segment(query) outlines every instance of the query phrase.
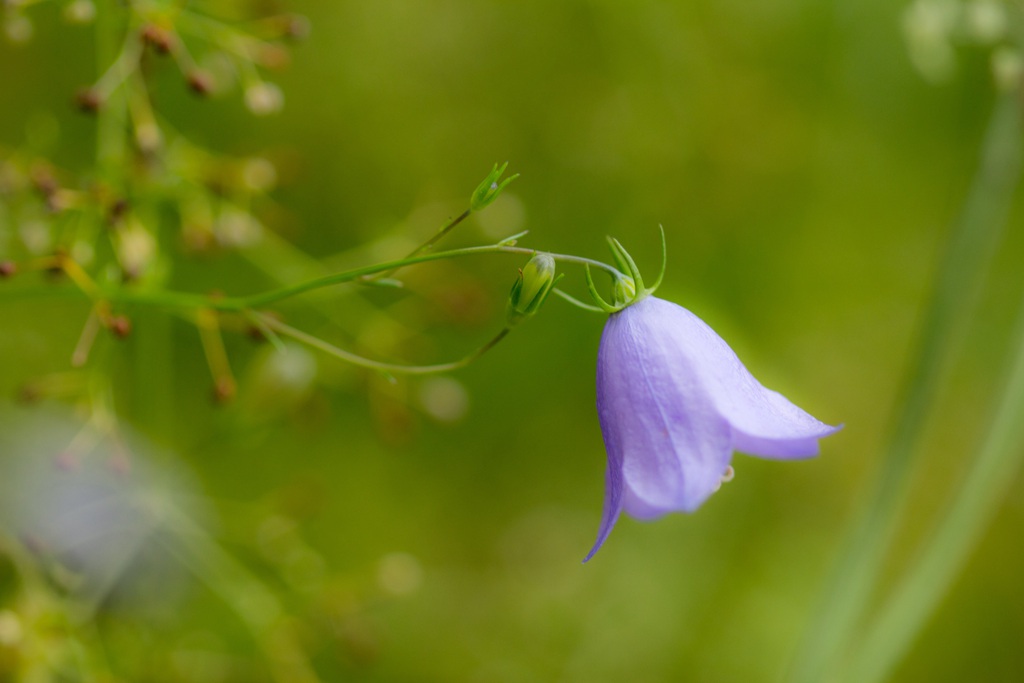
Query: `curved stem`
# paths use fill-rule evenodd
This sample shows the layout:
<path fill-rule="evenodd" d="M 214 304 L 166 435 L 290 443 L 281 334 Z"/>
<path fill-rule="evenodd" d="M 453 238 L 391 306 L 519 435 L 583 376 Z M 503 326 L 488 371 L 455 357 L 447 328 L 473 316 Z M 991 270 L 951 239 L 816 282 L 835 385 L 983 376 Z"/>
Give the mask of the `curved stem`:
<path fill-rule="evenodd" d="M 479 358 L 496 345 L 508 335 L 510 328 L 506 327 L 484 345 L 469 355 L 459 360 L 441 364 L 419 366 L 394 364 L 372 360 L 339 348 L 319 338 L 263 314 L 252 312 L 267 328 L 331 355 L 358 366 L 390 374 L 409 374 L 420 375 L 447 372 L 465 367 Z"/>

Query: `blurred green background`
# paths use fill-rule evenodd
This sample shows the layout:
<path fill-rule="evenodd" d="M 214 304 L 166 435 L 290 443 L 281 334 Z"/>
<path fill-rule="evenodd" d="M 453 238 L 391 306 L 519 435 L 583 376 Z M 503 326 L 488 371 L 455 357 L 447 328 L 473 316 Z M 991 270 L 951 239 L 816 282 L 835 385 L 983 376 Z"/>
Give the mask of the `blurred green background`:
<path fill-rule="evenodd" d="M 252 117 L 236 92 L 205 102 L 191 96 L 173 65 L 153 65 L 154 106 L 193 142 L 222 154 L 263 156 L 275 162 L 281 186 L 255 211 L 269 231 L 326 263 L 352 265 L 398 256 L 464 209 L 471 191 L 496 159 L 523 175 L 495 205 L 458 228 L 448 245 L 477 244 L 529 228 L 526 246 L 605 259 L 604 235 L 618 236 L 648 273 L 658 268 L 658 223 L 667 231 L 670 267 L 659 295 L 690 308 L 724 336 L 758 378 L 826 422 L 846 424 L 813 461 L 785 465 L 736 455 L 736 478 L 696 513 L 645 524 L 623 519 L 593 562 L 580 565 L 600 522 L 605 456 L 594 406 L 594 367 L 603 319 L 555 300 L 483 359 L 448 378 L 389 382 L 316 354 L 283 368 L 267 348 L 230 333 L 225 341 L 240 384 L 236 402 L 216 406 L 195 328 L 159 311 L 134 310 L 135 334 L 122 344 L 107 344 L 119 408 L 158 487 L 170 488 L 251 579 L 268 589 L 289 617 L 283 621 L 325 681 L 776 681 L 785 674 L 887 438 L 916 323 L 950 227 L 967 192 L 995 95 L 983 50 L 962 48 L 953 77 L 932 85 L 912 67 L 901 30 L 904 3 L 710 0 L 294 1 L 284 7 L 308 16 L 313 31 L 284 72 L 269 75 L 285 94 L 284 110 L 271 117 Z M 90 623 L 112 670 L 124 680 L 267 681 L 274 634 L 260 646 L 234 608 L 211 589 L 210 572 L 149 548 L 103 597 Z M 502 324 L 504 297 L 523 258 L 489 256 L 407 271 L 408 292 L 341 292 L 284 307 L 290 317 L 343 346 L 427 363 L 457 358 L 489 338 Z M 1024 670 L 1023 505 L 1019 480 L 979 550 L 893 680 L 1018 680 Z M 963 473 L 992 406 L 1024 277 L 1019 201 L 928 432 L 893 573 L 905 564 L 920 534 Z M 65 25 L 51 2 L 34 11 L 35 35 L 26 45 L 0 44 L 0 146 L 16 148 L 52 114 L 60 128 L 48 155 L 65 169 L 87 170 L 95 150 L 94 121 L 73 110 L 72 95 L 95 78 L 92 29 Z M 31 442 L 44 460 L 74 435 L 78 418 L 57 401 L 24 408 L 12 402 L 19 386 L 65 369 L 88 310 L 85 301 L 0 298 L 0 386 L 7 461 L 23 456 Z M 257 246 L 254 253 L 190 257 L 171 239 L 173 288 L 246 294 L 276 285 L 258 264 L 283 246 Z M 12 604 L 21 586 L 8 562 L 3 599 Z M 583 295 L 583 272 L 567 266 L 566 290 Z"/>

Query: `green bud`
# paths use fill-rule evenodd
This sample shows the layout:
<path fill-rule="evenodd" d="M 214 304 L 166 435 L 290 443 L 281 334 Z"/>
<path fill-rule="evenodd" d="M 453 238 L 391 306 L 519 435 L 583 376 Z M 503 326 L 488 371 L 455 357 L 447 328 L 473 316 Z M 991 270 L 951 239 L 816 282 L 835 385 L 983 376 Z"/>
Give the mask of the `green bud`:
<path fill-rule="evenodd" d="M 633 278 L 626 276 L 615 278 L 613 285 L 614 306 L 624 306 L 632 303 L 637 300 L 637 290 L 635 282 Z"/>
<path fill-rule="evenodd" d="M 551 255 L 542 253 L 533 257 L 519 273 L 510 293 L 507 309 L 507 322 L 510 327 L 535 314 L 540 308 L 549 295 L 555 281 L 556 265 L 555 260 Z"/>
<path fill-rule="evenodd" d="M 505 187 L 514 180 L 520 176 L 516 173 L 499 183 L 498 180 L 504 172 L 508 165 L 508 161 L 499 167 L 496 163 L 490 173 L 480 184 L 472 194 L 470 202 L 470 207 L 471 211 L 480 211 L 494 201 Z"/>

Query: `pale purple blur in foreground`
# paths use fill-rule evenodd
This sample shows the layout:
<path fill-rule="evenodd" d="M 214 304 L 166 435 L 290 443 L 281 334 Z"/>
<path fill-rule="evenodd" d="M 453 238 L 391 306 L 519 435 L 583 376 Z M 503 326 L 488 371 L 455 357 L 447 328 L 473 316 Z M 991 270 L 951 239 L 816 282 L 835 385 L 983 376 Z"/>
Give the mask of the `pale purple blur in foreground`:
<path fill-rule="evenodd" d="M 818 440 L 839 430 L 815 419 L 778 393 L 764 388 L 747 370 L 726 343 L 699 318 L 678 305 L 651 296 L 610 316 L 600 342 L 597 373 L 597 406 L 608 459 L 603 517 L 595 544 L 584 561 L 589 560 L 603 544 L 623 510 L 636 519 L 651 520 L 670 512 L 692 512 L 717 490 L 727 473 L 734 449 L 766 458 L 795 459 L 818 455 Z"/>

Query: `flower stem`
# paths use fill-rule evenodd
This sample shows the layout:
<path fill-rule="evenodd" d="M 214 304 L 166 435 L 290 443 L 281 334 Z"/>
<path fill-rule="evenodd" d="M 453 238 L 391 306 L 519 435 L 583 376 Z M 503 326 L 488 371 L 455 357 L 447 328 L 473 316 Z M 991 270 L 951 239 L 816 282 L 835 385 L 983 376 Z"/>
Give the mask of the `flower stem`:
<path fill-rule="evenodd" d="M 453 229 L 468 217 L 472 213 L 471 209 L 467 209 L 458 216 L 450 221 L 428 240 L 408 254 L 406 258 L 413 258 L 429 250 L 439 241 Z M 375 280 L 389 277 L 399 269 L 397 268 L 391 270 L 378 273 L 367 279 Z"/>
<path fill-rule="evenodd" d="M 420 375 L 447 372 L 462 368 L 467 366 L 482 356 L 506 337 L 511 329 L 506 327 L 484 345 L 469 355 L 459 360 L 447 363 L 431 365 L 404 365 L 387 363 L 365 358 L 339 348 L 319 338 L 292 327 L 269 316 L 253 313 L 267 328 L 336 357 L 358 366 L 390 374 L 411 374 Z"/>
<path fill-rule="evenodd" d="M 917 453 L 915 448 L 943 379 L 947 362 L 963 333 L 964 323 L 977 298 L 981 276 L 996 250 L 1021 172 L 1020 109 L 1014 94 L 1008 94 L 997 104 L 986 131 L 981 162 L 963 210 L 951 236 L 919 334 L 897 414 L 894 431 L 882 460 L 883 466 L 858 522 L 849 531 L 844 551 L 795 662 L 791 678 L 795 683 L 815 683 L 835 677 L 855 629 L 860 625 L 874 593 L 902 512 L 906 486 Z"/>
<path fill-rule="evenodd" d="M 418 263 L 491 253 L 505 253 L 534 256 L 539 250 L 500 244 L 457 249 L 416 256 L 348 270 L 316 278 L 263 293 L 244 297 L 212 297 L 198 294 L 158 290 L 141 290 L 119 287 L 105 289 L 100 296 L 109 301 L 119 303 L 132 303 L 174 308 L 210 309 L 220 311 L 240 312 L 269 305 L 311 291 L 356 280 L 364 276 L 393 270 Z M 589 265 L 606 270 L 614 275 L 621 275 L 615 268 L 605 263 L 581 257 L 559 254 L 550 254 L 558 261 Z"/>
<path fill-rule="evenodd" d="M 422 254 L 380 264 L 353 269 L 300 283 L 261 294 L 222 302 L 233 310 L 262 307 L 312 290 L 352 281 L 365 276 L 383 272 L 389 272 L 408 265 L 438 260 L 490 253 L 504 253 L 534 256 L 539 250 L 496 244 L 450 250 L 428 254 Z M 570 255 L 550 254 L 555 260 L 591 265 L 604 269 L 614 274 L 619 273 L 615 268 L 604 263 Z"/>

